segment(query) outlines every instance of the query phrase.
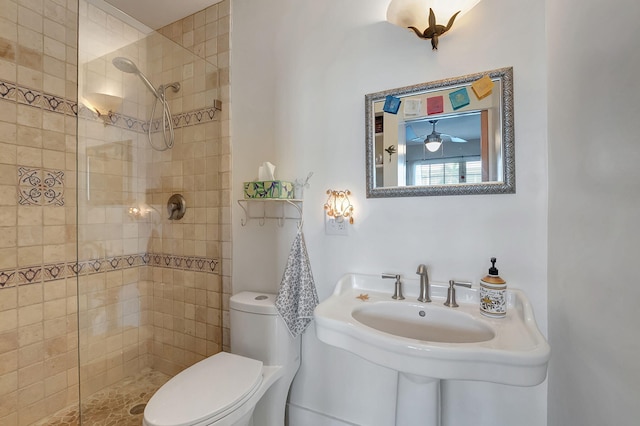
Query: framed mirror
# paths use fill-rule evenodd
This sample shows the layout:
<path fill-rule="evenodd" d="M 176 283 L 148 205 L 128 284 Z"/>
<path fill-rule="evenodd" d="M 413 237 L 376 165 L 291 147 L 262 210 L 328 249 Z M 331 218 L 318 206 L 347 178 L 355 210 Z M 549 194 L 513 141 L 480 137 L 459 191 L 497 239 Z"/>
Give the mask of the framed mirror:
<path fill-rule="evenodd" d="M 373 93 L 365 95 L 366 137 L 366 198 L 417 196 L 499 194 L 515 193 L 514 113 L 513 108 L 513 71 L 511 67 Z"/>

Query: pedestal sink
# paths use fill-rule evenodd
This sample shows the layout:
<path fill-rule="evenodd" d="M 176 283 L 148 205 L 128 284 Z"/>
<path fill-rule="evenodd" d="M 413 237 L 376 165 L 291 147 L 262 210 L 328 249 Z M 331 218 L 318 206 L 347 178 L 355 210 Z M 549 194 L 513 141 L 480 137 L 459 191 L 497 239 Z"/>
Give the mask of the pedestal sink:
<path fill-rule="evenodd" d="M 344 349 L 370 361 L 399 372 L 397 411 L 396 425 L 439 425 L 439 380 L 475 380 L 520 386 L 534 386 L 545 380 L 550 352 L 549 345 L 537 327 L 531 306 L 525 294 L 518 290 L 507 290 L 507 316 L 503 318 L 489 318 L 480 314 L 477 289 L 457 289 L 458 308 L 443 307 L 447 286 L 435 283 L 431 287 L 432 303 L 417 302 L 418 281 L 409 279 L 403 280 L 406 300 L 392 300 L 391 284 L 379 276 L 355 274 L 347 274 L 339 280 L 332 295 L 316 307 L 315 314 L 317 336 L 323 342 Z M 411 404 L 407 397 L 421 395 L 421 404 Z M 425 398 L 431 399 L 431 406 L 425 403 Z"/>

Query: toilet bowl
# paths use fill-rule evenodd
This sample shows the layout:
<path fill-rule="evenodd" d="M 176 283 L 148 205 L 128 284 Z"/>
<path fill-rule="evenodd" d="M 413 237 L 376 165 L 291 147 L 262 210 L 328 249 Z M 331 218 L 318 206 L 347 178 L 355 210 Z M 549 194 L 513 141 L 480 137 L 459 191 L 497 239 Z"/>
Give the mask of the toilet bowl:
<path fill-rule="evenodd" d="M 245 426 L 253 424 L 257 426 L 283 426 L 288 390 L 300 364 L 300 338 L 293 338 L 275 309 L 275 294 L 241 292 L 230 298 L 231 344 L 231 353 L 222 352 L 201 361 L 186 369 L 171 379 L 154 394 L 145 408 L 143 426 Z"/>

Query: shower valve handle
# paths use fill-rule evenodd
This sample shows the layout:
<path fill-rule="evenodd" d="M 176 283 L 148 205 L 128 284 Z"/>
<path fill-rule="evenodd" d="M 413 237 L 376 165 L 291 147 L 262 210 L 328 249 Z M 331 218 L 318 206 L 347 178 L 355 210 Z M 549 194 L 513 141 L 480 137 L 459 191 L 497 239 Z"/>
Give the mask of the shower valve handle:
<path fill-rule="evenodd" d="M 186 211 L 186 201 L 181 194 L 173 194 L 169 199 L 167 203 L 167 211 L 169 216 L 168 219 L 171 220 L 177 220 L 181 219 L 184 215 Z"/>

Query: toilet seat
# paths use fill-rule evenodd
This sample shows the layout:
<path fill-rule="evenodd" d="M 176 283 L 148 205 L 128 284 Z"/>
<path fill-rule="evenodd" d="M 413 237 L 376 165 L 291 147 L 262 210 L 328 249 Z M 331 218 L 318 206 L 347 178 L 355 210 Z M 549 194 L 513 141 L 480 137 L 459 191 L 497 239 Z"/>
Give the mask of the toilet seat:
<path fill-rule="evenodd" d="M 147 426 L 186 426 L 206 424 L 210 424 L 234 411 L 251 397 L 259 387 L 263 379 L 262 375 L 263 363 L 260 361 L 224 352 L 222 352 L 197 363 L 183 371 L 171 379 L 155 393 L 147 405 L 144 414 L 144 421 Z"/>

